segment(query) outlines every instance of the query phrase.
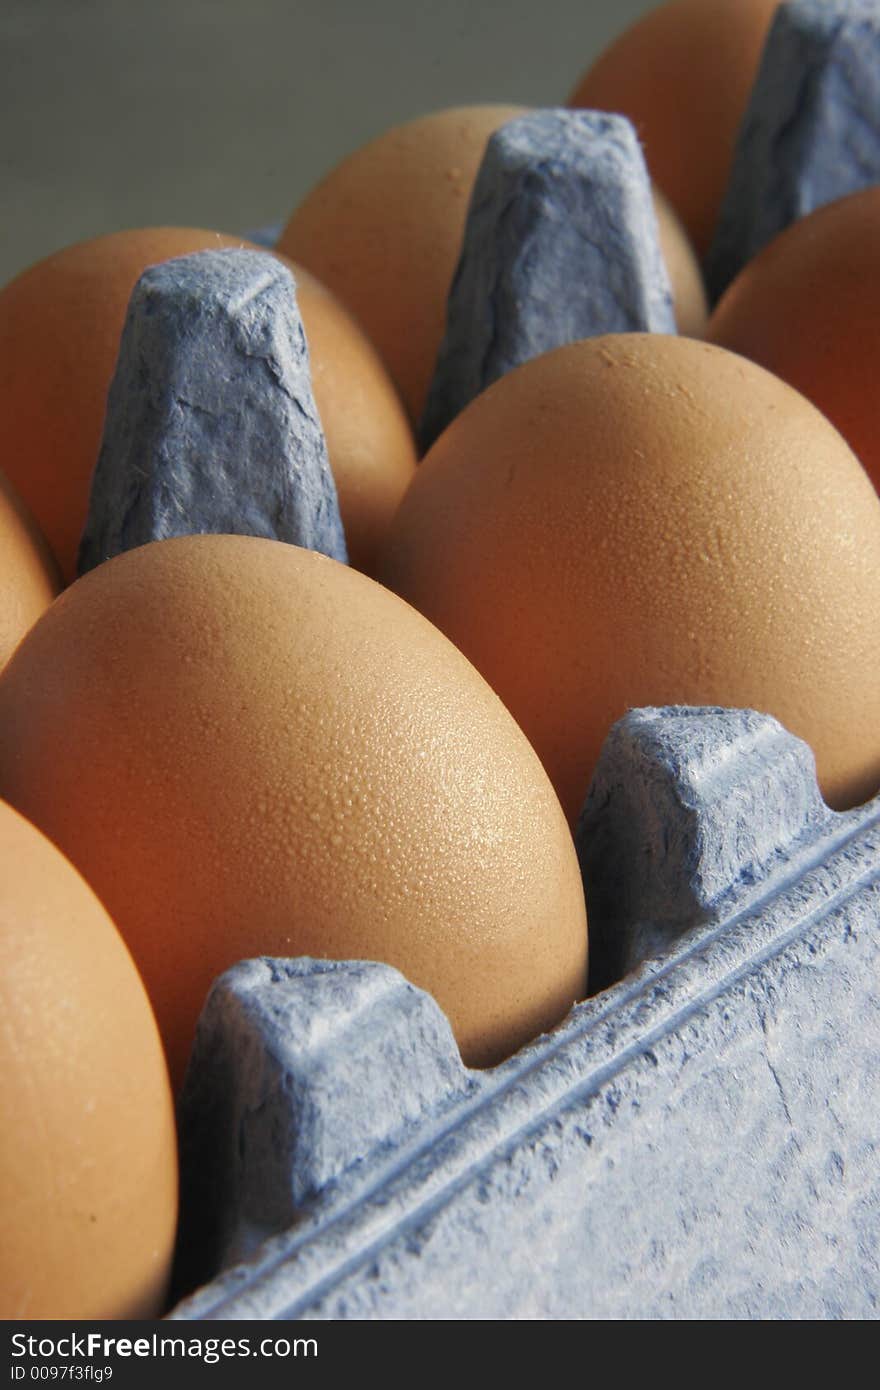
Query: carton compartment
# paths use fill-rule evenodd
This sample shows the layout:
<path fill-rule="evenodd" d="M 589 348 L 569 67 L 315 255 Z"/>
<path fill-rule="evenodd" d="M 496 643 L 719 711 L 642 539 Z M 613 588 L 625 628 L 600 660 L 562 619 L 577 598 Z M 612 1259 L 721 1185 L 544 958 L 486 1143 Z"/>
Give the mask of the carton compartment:
<path fill-rule="evenodd" d="M 662 709 L 632 711 L 609 735 L 578 832 L 600 991 L 575 1006 L 565 1023 L 489 1072 L 466 1071 L 434 1002 L 383 965 L 321 962 L 247 962 L 219 979 L 202 1018 L 181 1110 L 184 1195 L 178 1294 L 172 1319 L 325 1318 L 865 1317 L 877 1312 L 880 1184 L 876 1095 L 880 1063 L 880 798 L 845 814 L 829 812 L 818 796 L 810 751 L 770 718 L 750 711 Z"/>

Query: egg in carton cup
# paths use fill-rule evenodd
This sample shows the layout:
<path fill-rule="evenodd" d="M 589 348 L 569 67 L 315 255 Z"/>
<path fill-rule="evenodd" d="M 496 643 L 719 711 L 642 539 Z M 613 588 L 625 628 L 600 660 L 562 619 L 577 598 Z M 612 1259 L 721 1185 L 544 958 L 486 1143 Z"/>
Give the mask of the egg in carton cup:
<path fill-rule="evenodd" d="M 371 609 L 373 583 L 339 567 L 347 547 L 291 279 L 277 258 L 231 249 L 173 260 L 144 274 L 129 307 L 79 559 L 100 616 L 70 589 L 0 684 L 16 754 L 1 759 L 2 790 L 67 850 L 117 918 L 148 984 L 178 1081 L 207 983 L 225 963 L 202 1013 L 179 1104 L 183 1200 L 172 1318 L 862 1316 L 876 1303 L 878 997 L 873 967 L 880 919 L 880 803 L 870 741 L 876 728 L 876 496 L 844 444 L 805 402 L 772 397 L 765 374 L 710 346 L 674 338 L 673 293 L 658 246 L 655 195 L 628 123 L 599 113 L 545 112 L 516 118 L 494 136 L 478 176 L 438 365 L 420 426 L 427 455 L 393 524 L 376 572 L 455 640 L 518 719 L 542 763 L 482 682 L 461 696 L 451 666 L 407 690 L 400 653 L 429 628 L 413 613 L 395 650 L 393 607 Z M 734 403 L 687 479 L 660 463 L 640 503 L 648 439 L 666 435 L 681 452 L 689 429 L 639 418 L 637 397 L 668 396 L 685 421 L 712 414 L 719 389 Z M 394 926 L 433 899 L 432 853 L 456 886 L 401 956 L 361 928 L 371 897 Z M 249 598 L 251 557 L 282 540 L 331 558 L 283 547 L 292 594 L 307 570 L 302 599 Z M 625 554 L 608 550 L 614 527 L 672 563 L 676 585 L 656 567 L 631 587 L 650 615 L 633 641 Z M 372 648 L 384 751 L 358 748 L 352 676 Z M 52 626 L 66 629 L 63 666 L 96 698 L 73 732 L 56 718 Z M 318 748 L 324 770 L 346 767 L 345 797 L 324 807 L 288 773 Z M 359 866 L 382 861 L 396 892 L 363 872 L 337 902 L 332 853 L 355 825 Z M 635 708 L 607 732 L 620 708 L 644 703 L 616 633 L 653 655 L 658 707 Z M 319 694 L 298 692 L 276 649 L 291 644 L 332 678 Z M 682 608 L 701 609 L 693 575 L 707 574 L 725 662 Z M 790 591 L 819 615 L 805 644 L 774 602 Z M 790 514 L 793 492 L 833 512 L 829 541 Z M 775 460 L 764 457 L 753 420 L 775 413 L 790 434 Z M 755 469 L 707 478 L 705 454 L 730 455 L 737 440 Z M 401 764 L 426 757 L 435 777 L 400 799 Z M 145 807 L 119 816 L 119 767 L 128 768 Z M 694 497 L 735 505 L 689 535 Z M 633 472 L 614 472 L 607 451 L 626 421 Z M 130 923 L 132 845 L 139 836 L 142 923 Z M 552 450 L 535 429 L 544 399 L 563 423 Z M 257 675 L 282 683 L 279 720 L 262 708 Z M 162 705 L 164 643 L 184 704 Z M 869 562 L 841 567 L 834 548 L 844 532 Z M 280 928 L 253 953 L 251 924 L 269 912 Z M 548 452 L 566 484 L 551 501 L 540 475 Z M 456 719 L 478 710 L 473 729 L 436 758 Z M 277 729 L 290 730 L 289 700 L 307 733 L 278 752 Z M 222 907 L 243 864 L 257 893 Z M 196 903 L 205 872 L 216 888 L 214 921 Z M 590 923 L 590 998 L 586 995 L 582 876 Z M 804 467 L 812 452 L 826 461 L 835 491 Z M 762 487 L 759 524 L 740 515 L 753 487 Z M 468 827 L 466 810 L 494 799 L 501 810 Z M 739 617 L 769 577 L 775 600 Z M 215 696 L 228 677 L 237 702 L 233 720 Z M 598 671 L 609 688 L 593 708 L 585 685 Z M 465 952 L 454 969 L 437 950 L 457 937 Z M 671 670 L 683 654 L 697 674 L 692 690 Z M 569 412 L 573 379 L 588 382 L 587 404 Z M 488 481 L 489 493 L 461 492 L 461 473 Z M 181 735 L 183 707 L 197 716 L 192 749 Z M 381 692 L 399 682 L 412 717 Z M 610 574 L 612 603 L 604 617 L 595 601 Z M 579 274 L 586 243 L 596 258 L 595 275 Z M 203 773 L 205 747 L 216 749 L 216 775 Z M 591 475 L 581 440 L 599 441 Z M 337 583 L 349 616 L 325 601 Z M 809 26 L 814 5 L 789 7 Z M 303 813 L 317 831 L 293 835 Z"/>
<path fill-rule="evenodd" d="M 226 1270 L 177 1306 L 174 1318 L 871 1316 L 877 1291 L 872 1259 L 880 1204 L 877 1164 L 878 995 L 875 968 L 880 902 L 880 798 L 841 814 L 829 810 L 817 788 L 813 753 L 774 719 L 751 711 L 670 706 L 628 713 L 606 739 L 575 834 L 589 907 L 591 995 L 556 1029 L 488 1072 L 464 1069 L 434 1003 L 379 965 L 262 961 L 235 968 L 215 984 L 200 1025 L 182 1106 L 182 1143 L 192 1186 L 183 1246 L 200 1254 L 181 1266 L 181 1287 Z M 448 330 L 422 424 L 423 443 L 451 417 L 496 378 L 537 352 L 543 325 L 497 229 L 519 174 L 500 138 L 484 164 L 450 301 Z M 764 72 L 789 59 L 800 29 L 828 36 L 827 16 L 806 5 L 782 16 L 772 33 Z M 528 215 L 520 185 L 521 240 L 554 220 L 543 188 Z M 668 312 L 669 288 L 645 256 L 632 283 L 653 285 L 658 315 Z M 766 74 L 756 98 L 766 124 L 789 118 Z M 348 1036 L 358 990 L 370 1010 L 355 1068 Z M 560 287 L 577 255 L 555 244 L 542 264 Z M 596 311 L 595 298 L 570 337 L 619 327 Z M 502 330 L 479 338 L 488 285 L 496 294 L 482 321 Z M 790 182 L 808 182 L 802 163 Z M 658 327 L 631 317 L 627 327 Z"/>
<path fill-rule="evenodd" d="M 387 966 L 352 962 L 254 960 L 235 967 L 215 983 L 202 1018 L 180 1109 L 185 1198 L 180 1288 L 223 1271 L 176 1306 L 173 1319 L 872 1317 L 878 1290 L 874 1258 L 880 1197 L 877 1160 L 878 928 L 880 921 L 880 798 L 849 814 L 830 813 L 818 794 L 810 751 L 769 717 L 741 711 L 663 708 L 634 711 L 613 728 L 577 833 L 589 893 L 592 961 L 610 987 L 575 1006 L 564 1023 L 489 1072 L 466 1069 L 437 1005 Z"/>

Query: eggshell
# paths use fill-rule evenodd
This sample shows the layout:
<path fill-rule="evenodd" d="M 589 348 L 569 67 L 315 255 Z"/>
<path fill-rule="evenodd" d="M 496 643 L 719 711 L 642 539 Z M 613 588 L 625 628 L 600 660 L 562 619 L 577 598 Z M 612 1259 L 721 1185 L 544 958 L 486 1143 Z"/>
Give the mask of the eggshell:
<path fill-rule="evenodd" d="M 90 888 L 58 850 L 10 806 L 0 801 L 0 978 L 3 988 L 0 1064 L 3 1122 L 0 1132 L 0 1317 L 7 1319 L 153 1318 L 161 1312 L 173 1253 L 177 1211 L 177 1160 L 174 1117 L 168 1075 L 156 1025 L 139 976 L 114 925 Z"/>
<path fill-rule="evenodd" d="M 52 601 L 59 589 L 59 575 L 45 541 L 23 504 L 5 478 L 0 473 L 0 669 L 4 665 L 23 636 Z"/>
<path fill-rule="evenodd" d="M 676 209 L 701 259 L 708 251 L 730 170 L 738 127 L 744 114 L 766 36 L 778 0 L 673 0 L 650 10 L 622 34 L 597 59 L 579 81 L 568 102 L 571 106 L 601 109 L 625 114 L 633 121 L 644 144 L 648 170 Z"/>
<path fill-rule="evenodd" d="M 335 296 L 302 267 L 292 263 L 299 306 L 308 342 L 313 390 L 335 481 L 351 566 L 371 575 L 392 518 L 416 468 L 416 448 L 414 435 L 401 402 L 378 355 L 363 331 Z"/>
<path fill-rule="evenodd" d="M 420 419 L 444 330 L 447 294 L 459 255 L 471 189 L 489 137 L 501 124 L 522 113 L 525 108 L 499 105 L 454 108 L 426 115 L 389 130 L 347 157 L 294 210 L 279 240 L 277 249 L 312 272 L 351 310 L 379 352 L 398 389 L 413 423 Z"/>
<path fill-rule="evenodd" d="M 560 1019 L 585 989 L 587 943 L 583 892 L 574 849 L 561 808 L 536 756 L 496 696 L 445 638 L 398 598 L 346 566 L 284 543 L 246 537 L 192 536 L 132 550 L 96 568 L 64 593 L 20 647 L 0 682 L 0 790 L 62 847 L 89 879 L 120 927 L 148 986 L 176 1081 L 180 1080 L 198 1014 L 212 979 L 236 960 L 259 955 L 376 959 L 389 963 L 434 995 L 447 1014 L 467 1063 L 493 1063 Z"/>
<path fill-rule="evenodd" d="M 677 330 L 680 334 L 701 338 L 705 332 L 708 319 L 707 293 L 695 251 L 676 212 L 657 186 L 652 189 L 661 251 L 669 278 Z"/>
<path fill-rule="evenodd" d="M 0 416 L 5 420 L 0 462 L 41 528 L 68 583 L 76 576 L 76 555 L 86 516 L 91 479 L 100 447 L 108 390 L 114 371 L 128 302 L 137 279 L 149 265 L 202 250 L 253 246 L 239 238 L 201 229 L 164 227 L 118 232 L 71 246 L 34 265 L 0 291 Z M 344 527 L 352 536 L 355 562 L 368 568 L 378 539 L 414 467 L 415 447 L 401 406 L 369 342 L 341 308 L 311 279 L 304 285 L 299 307 L 310 348 L 314 345 L 314 392 L 339 493 Z"/>
<path fill-rule="evenodd" d="M 766 367 L 808 397 L 840 429 L 880 492 L 880 412 L 877 399 L 877 383 L 880 378 L 880 260 L 877 249 L 880 232 L 880 187 L 873 187 L 827 205 L 790 225 L 741 271 L 715 309 L 707 329 L 707 338 Z"/>
<path fill-rule="evenodd" d="M 470 405 L 443 434 L 423 461 L 392 526 L 381 577 L 454 640 L 498 692 L 541 756 L 571 820 L 579 813 L 602 742 L 627 707 L 684 704 L 752 707 L 772 715 L 814 747 L 823 792 L 834 807 L 865 800 L 880 785 L 880 504 L 864 471 L 836 431 L 806 400 L 775 377 L 732 353 L 683 337 L 633 334 L 591 339 L 552 352 L 508 374 Z"/>

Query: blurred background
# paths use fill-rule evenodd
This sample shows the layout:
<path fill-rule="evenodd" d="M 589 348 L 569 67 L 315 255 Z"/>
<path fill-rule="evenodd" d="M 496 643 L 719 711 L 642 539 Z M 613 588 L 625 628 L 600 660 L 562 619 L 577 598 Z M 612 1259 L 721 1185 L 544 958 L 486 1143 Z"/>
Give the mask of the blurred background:
<path fill-rule="evenodd" d="M 46 254 L 77 240 L 134 226 L 174 224 L 237 232 L 284 220 L 313 184 L 346 154 L 394 123 L 446 106 L 491 101 L 550 106 L 563 104 L 579 76 L 608 41 L 651 7 L 654 0 L 449 0 L 424 5 L 392 0 L 148 0 L 0 0 L 0 284 Z"/>

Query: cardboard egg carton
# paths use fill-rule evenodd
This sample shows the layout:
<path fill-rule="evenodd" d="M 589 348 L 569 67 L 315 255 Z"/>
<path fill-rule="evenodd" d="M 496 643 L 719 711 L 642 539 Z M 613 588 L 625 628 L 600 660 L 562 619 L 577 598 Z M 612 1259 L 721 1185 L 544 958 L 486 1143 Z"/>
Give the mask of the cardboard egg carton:
<path fill-rule="evenodd" d="M 465 1069 L 438 1005 L 392 969 L 372 962 L 244 961 L 217 980 L 204 1010 L 181 1103 L 182 1219 L 172 1319 L 875 1317 L 880 1293 L 880 799 L 841 815 L 822 803 L 809 750 L 768 716 L 745 710 L 668 708 L 631 711 L 610 733 L 577 832 L 590 920 L 591 992 L 556 1030 L 487 1072 Z M 876 53 L 877 20 L 862 0 L 801 0 L 774 23 L 710 266 L 717 295 L 743 258 L 794 217 L 878 174 L 835 117 L 842 104 L 876 107 L 875 80 L 861 56 Z M 522 176 L 516 161 L 547 113 L 482 170 L 481 215 L 470 220 L 424 435 L 425 442 L 488 381 L 548 344 L 495 228 Z M 128 467 L 147 427 L 127 425 L 144 362 L 121 359 L 117 411 L 110 413 L 90 523 L 96 557 L 153 537 L 120 534 L 118 497 L 149 526 L 217 529 L 213 496 L 200 517 L 177 519 L 177 496 L 193 496 L 193 442 L 216 376 L 216 353 L 192 349 L 188 313 L 150 354 L 195 402 L 185 444 Z M 216 258 L 183 267 L 184 289 L 203 298 L 208 263 L 231 343 L 242 333 L 281 342 L 259 399 L 282 439 L 291 398 L 310 400 L 294 333 L 274 329 L 288 288 L 257 264 Z M 602 304 L 576 304 L 568 336 L 656 325 L 669 306 L 669 287 L 654 245 L 641 233 L 631 239 L 634 318 L 609 325 Z M 517 316 L 506 320 L 503 364 L 463 364 L 458 342 L 480 334 L 479 294 L 461 285 L 498 285 Z M 288 524 L 315 528 L 329 554 L 339 543 L 320 439 L 313 439 L 309 505 Z M 648 218 L 649 186 L 638 149 L 629 150 L 610 207 L 638 204 Z M 519 213 L 524 235 L 555 223 L 552 181 Z M 554 138 L 579 179 L 580 153 L 566 131 L 592 117 L 554 112 Z M 767 196 L 755 150 L 777 150 L 784 130 L 788 152 Z M 561 241 L 540 268 L 548 283 L 569 278 Z M 802 76 L 795 116 L 779 76 L 795 65 Z M 166 448 L 170 426 L 151 405 L 147 425 Z M 169 293 L 161 271 L 146 286 L 152 296 Z M 500 300 L 485 309 L 494 339 Z M 244 457 L 230 432 L 229 459 Z M 253 237 L 271 247 L 276 228 Z M 177 284 L 167 309 L 176 324 Z"/>
<path fill-rule="evenodd" d="M 872 1317 L 880 1299 L 880 798 L 845 814 L 829 812 L 818 794 L 810 750 L 769 717 L 746 711 L 669 708 L 632 711 L 609 735 L 577 835 L 588 894 L 594 974 L 617 981 L 577 1006 L 560 1026 L 491 1071 L 466 1070 L 438 1006 L 387 967 L 355 962 L 258 960 L 235 967 L 216 983 L 202 1019 L 181 1106 L 184 1217 L 177 1286 L 211 1278 L 172 1311 L 172 1319 Z"/>

